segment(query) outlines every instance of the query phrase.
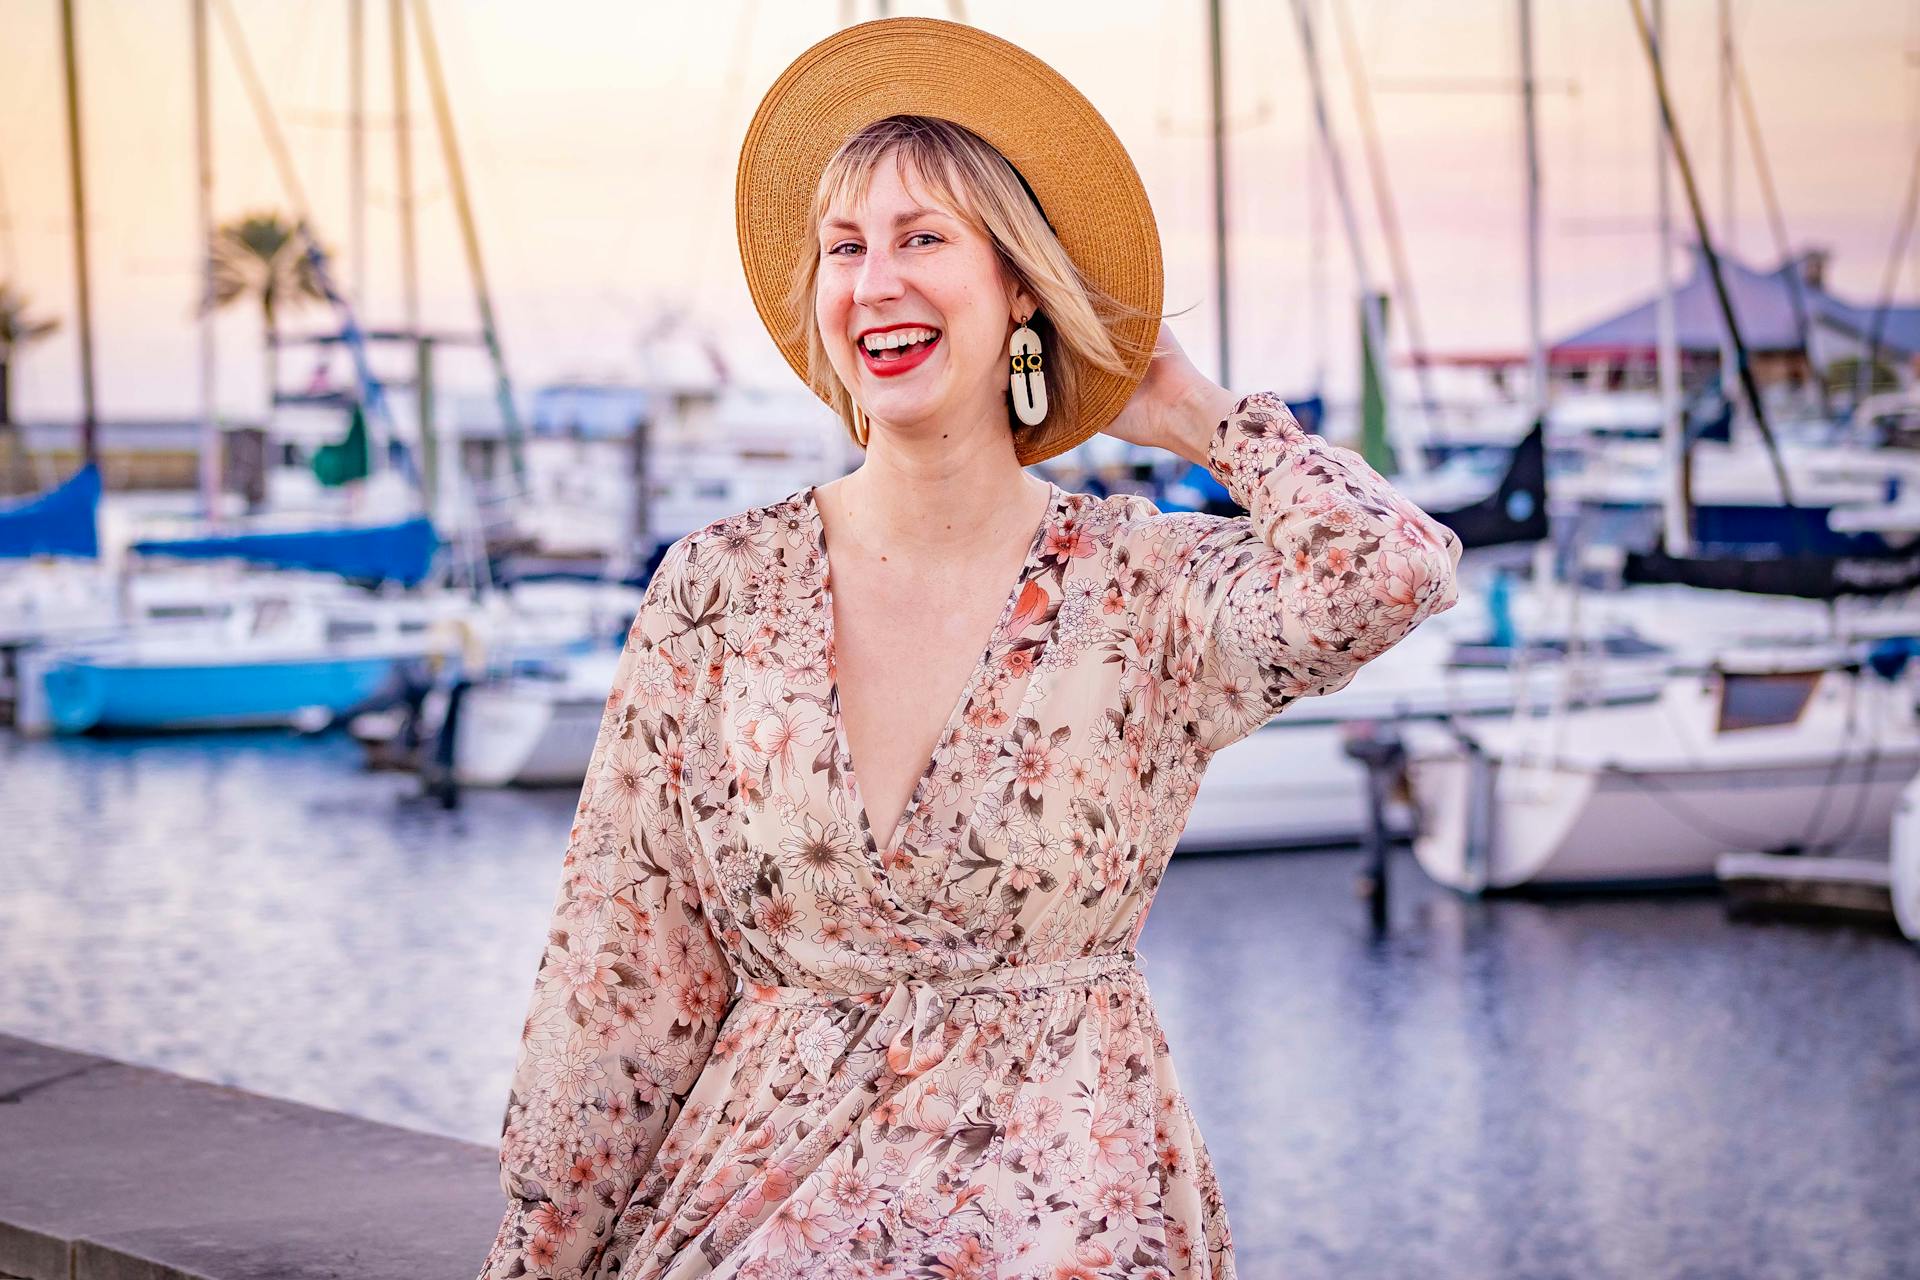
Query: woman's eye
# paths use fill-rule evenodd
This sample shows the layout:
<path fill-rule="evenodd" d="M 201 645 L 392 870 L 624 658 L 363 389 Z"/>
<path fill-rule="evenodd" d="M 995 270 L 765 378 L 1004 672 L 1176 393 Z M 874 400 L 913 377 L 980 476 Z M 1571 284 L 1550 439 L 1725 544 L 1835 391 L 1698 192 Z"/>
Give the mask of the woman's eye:
<path fill-rule="evenodd" d="M 858 243 L 849 241 L 836 244 L 827 250 L 828 256 L 847 256 L 840 254 L 840 250 L 847 248 L 858 248 Z M 915 233 L 908 238 L 909 243 L 924 237 L 939 243 L 940 237 L 934 233 L 922 232 Z"/>

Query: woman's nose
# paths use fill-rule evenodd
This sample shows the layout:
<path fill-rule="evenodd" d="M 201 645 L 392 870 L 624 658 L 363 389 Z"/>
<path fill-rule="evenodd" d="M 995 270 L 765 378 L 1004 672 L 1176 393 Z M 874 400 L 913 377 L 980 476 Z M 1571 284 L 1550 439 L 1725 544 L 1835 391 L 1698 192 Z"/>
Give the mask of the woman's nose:
<path fill-rule="evenodd" d="M 857 274 L 853 299 L 858 303 L 867 304 L 899 296 L 902 286 L 900 276 L 892 255 L 884 251 L 876 253 L 870 251 L 865 257 Z"/>

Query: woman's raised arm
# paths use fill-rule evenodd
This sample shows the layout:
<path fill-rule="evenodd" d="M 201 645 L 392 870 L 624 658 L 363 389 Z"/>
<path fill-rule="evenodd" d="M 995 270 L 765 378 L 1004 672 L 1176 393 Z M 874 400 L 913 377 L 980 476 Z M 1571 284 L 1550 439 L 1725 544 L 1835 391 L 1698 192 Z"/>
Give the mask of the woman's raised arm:
<path fill-rule="evenodd" d="M 1304 431 L 1278 394 L 1259 392 L 1239 399 L 1206 437 L 1205 464 L 1249 514 L 1233 518 L 1199 513 L 1154 513 L 1135 538 L 1170 709 L 1210 752 L 1250 734 L 1299 697 L 1335 691 L 1424 619 L 1455 604 L 1459 537 L 1403 497 L 1356 453 Z"/>

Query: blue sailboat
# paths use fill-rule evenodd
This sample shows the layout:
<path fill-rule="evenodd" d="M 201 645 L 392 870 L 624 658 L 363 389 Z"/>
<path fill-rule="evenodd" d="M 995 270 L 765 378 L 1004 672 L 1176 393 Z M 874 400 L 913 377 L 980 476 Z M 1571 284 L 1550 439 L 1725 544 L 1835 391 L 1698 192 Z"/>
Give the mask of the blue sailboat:
<path fill-rule="evenodd" d="M 96 520 L 102 485 L 98 466 L 89 462 L 58 486 L 44 494 L 13 503 L 0 504 L 0 560 L 47 556 L 96 559 L 99 555 Z"/>

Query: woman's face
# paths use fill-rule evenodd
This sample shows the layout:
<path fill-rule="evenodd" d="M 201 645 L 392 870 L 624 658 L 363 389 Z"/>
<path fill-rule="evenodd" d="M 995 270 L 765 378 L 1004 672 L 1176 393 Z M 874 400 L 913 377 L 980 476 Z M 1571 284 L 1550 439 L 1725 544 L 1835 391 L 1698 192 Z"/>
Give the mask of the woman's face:
<path fill-rule="evenodd" d="M 829 208 L 823 218 L 818 248 L 821 258 L 815 294 L 816 319 L 833 367 L 867 415 L 897 430 L 955 428 L 971 420 L 1004 421 L 1003 397 L 1007 384 L 1007 342 L 1015 318 L 1030 315 L 1032 299 L 1009 284 L 989 238 L 940 206 L 900 163 L 882 163 L 873 174 L 864 204 L 857 208 Z M 924 340 L 903 348 L 876 353 L 867 349 L 867 340 L 890 330 Z"/>

